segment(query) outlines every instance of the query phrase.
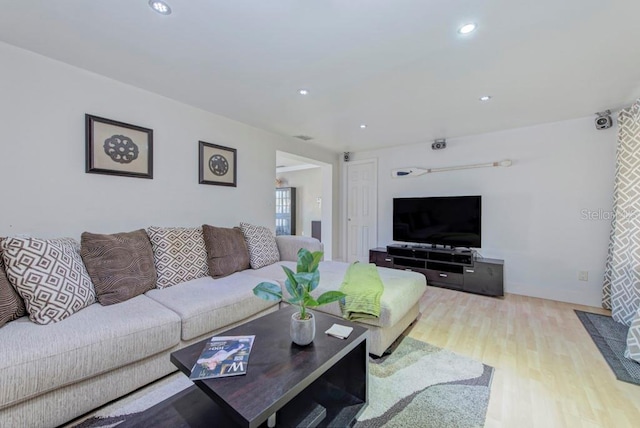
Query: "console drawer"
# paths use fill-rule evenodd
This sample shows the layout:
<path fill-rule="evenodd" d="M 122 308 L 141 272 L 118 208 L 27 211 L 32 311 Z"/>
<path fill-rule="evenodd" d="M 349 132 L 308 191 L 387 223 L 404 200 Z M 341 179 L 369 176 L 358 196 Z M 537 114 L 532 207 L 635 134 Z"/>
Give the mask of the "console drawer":
<path fill-rule="evenodd" d="M 383 267 L 392 267 L 393 263 L 392 262 L 392 258 L 387 255 L 389 254 L 385 253 L 381 253 L 377 252 L 379 253 L 375 253 L 374 259 L 376 260 L 372 263 L 374 263 L 378 266 Z"/>
<path fill-rule="evenodd" d="M 373 263 L 377 266 L 382 267 L 386 267 L 390 268 L 394 266 L 391 258 L 386 251 L 381 250 L 377 249 L 371 249 L 369 255 L 369 263 Z"/>
<path fill-rule="evenodd" d="M 503 265 L 499 263 L 477 261 L 473 267 L 465 268 L 464 273 L 464 280 L 463 289 L 470 292 L 493 296 L 503 296 Z"/>
<path fill-rule="evenodd" d="M 428 283 L 437 283 L 449 285 L 454 286 L 458 286 L 455 288 L 462 288 L 463 284 L 463 275 L 461 274 L 438 270 L 427 270 L 424 272 Z"/>

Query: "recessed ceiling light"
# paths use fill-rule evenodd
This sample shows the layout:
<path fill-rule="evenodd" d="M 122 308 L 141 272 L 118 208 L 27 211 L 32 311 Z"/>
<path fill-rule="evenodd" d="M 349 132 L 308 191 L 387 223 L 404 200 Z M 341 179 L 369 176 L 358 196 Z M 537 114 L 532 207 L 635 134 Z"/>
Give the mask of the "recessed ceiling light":
<path fill-rule="evenodd" d="M 458 29 L 458 32 L 461 34 L 468 34 L 472 32 L 477 28 L 476 24 L 472 23 L 469 23 L 462 26 Z"/>
<path fill-rule="evenodd" d="M 360 127 L 362 129 L 364 129 L 368 126 L 365 124 L 361 124 Z"/>
<path fill-rule="evenodd" d="M 301 89 L 297 92 L 301 95 L 308 95 L 309 91 L 305 89 Z"/>
<path fill-rule="evenodd" d="M 169 15 L 173 12 L 172 11 L 169 5 L 165 2 L 161 0 L 150 0 L 149 2 L 149 6 L 155 11 L 163 15 Z"/>
<path fill-rule="evenodd" d="M 492 96 L 486 95 L 485 96 L 481 96 L 479 99 L 479 100 L 484 102 L 488 101 L 492 99 Z"/>

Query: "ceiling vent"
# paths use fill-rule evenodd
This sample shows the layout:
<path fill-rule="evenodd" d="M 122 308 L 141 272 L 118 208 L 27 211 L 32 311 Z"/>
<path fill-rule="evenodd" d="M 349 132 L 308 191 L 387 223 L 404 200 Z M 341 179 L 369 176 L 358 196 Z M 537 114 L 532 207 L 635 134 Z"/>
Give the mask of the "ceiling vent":
<path fill-rule="evenodd" d="M 296 135 L 293 137 L 304 141 L 309 141 L 313 139 L 313 137 L 306 135 Z"/>

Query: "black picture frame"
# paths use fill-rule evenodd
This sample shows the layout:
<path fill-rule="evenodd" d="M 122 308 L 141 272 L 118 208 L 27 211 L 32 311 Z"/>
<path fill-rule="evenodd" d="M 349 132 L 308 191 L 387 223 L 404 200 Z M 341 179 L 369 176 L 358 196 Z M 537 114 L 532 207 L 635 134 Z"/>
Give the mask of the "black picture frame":
<path fill-rule="evenodd" d="M 153 130 L 146 128 L 88 114 L 85 114 L 86 166 L 85 173 L 91 173 L 153 179 Z"/>
<path fill-rule="evenodd" d="M 203 141 L 199 141 L 199 184 L 215 185 L 237 187 L 237 149 L 209 143 Z"/>

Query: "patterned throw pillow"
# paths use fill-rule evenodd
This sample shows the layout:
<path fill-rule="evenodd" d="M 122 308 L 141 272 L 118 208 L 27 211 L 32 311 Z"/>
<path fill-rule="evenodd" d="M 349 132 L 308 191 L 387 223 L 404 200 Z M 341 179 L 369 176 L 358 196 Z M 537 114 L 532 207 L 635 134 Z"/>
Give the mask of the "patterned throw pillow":
<path fill-rule="evenodd" d="M 0 238 L 0 327 L 10 321 L 12 321 L 25 315 L 26 313 L 24 302 L 11 285 L 6 275 L 2 255 L 3 251 L 1 245 L 4 238 Z"/>
<path fill-rule="evenodd" d="M 155 287 L 156 283 L 156 275 L 151 244 L 145 231 L 141 229 L 136 231 L 106 235 L 84 232 L 81 237 L 81 254 L 89 274 L 94 283 L 99 303 L 103 305 L 110 305 L 125 301 L 141 294 Z"/>
<path fill-rule="evenodd" d="M 157 282 L 157 288 L 166 288 L 179 283 L 202 277 L 208 276 L 207 254 L 201 227 L 195 228 L 183 228 L 175 227 L 167 228 L 151 226 L 146 231 L 152 244 L 154 261 L 158 277 Z"/>
<path fill-rule="evenodd" d="M 261 226 L 257 226 L 241 222 L 240 227 L 242 231 L 249 250 L 251 268 L 256 269 L 270 265 L 279 261 L 280 257 L 274 234 L 269 228 Z"/>
<path fill-rule="evenodd" d="M 208 225 L 202 225 L 208 261 L 209 273 L 212 277 L 217 278 L 226 276 L 236 272 L 250 268 L 250 262 L 248 249 L 242 231 L 238 228 L 221 228 Z"/>
<path fill-rule="evenodd" d="M 48 324 L 60 321 L 95 302 L 96 296 L 93 285 L 77 249 L 77 243 L 72 239 L 46 240 L 34 238 L 6 238 L 2 243 L 3 255 L 7 277 L 24 301 L 30 319 L 36 324 Z"/>

